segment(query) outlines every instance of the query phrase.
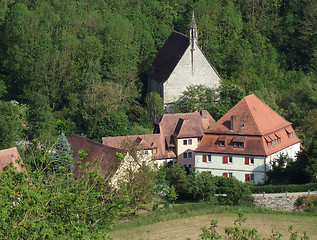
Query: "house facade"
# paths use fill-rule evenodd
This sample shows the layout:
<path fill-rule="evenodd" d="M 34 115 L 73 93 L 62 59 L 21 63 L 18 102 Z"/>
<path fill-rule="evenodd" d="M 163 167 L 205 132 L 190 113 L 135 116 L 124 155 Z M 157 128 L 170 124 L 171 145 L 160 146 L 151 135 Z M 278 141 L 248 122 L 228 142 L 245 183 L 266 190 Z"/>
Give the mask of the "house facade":
<path fill-rule="evenodd" d="M 194 151 L 197 147 L 204 133 L 215 121 L 207 111 L 204 110 L 200 112 L 169 114 L 164 114 L 160 122 L 156 125 L 154 134 L 139 135 L 108 137 L 102 137 L 102 144 L 112 147 L 129 150 L 125 147 L 131 145 L 131 143 L 137 146 L 139 156 L 142 161 L 148 161 L 149 159 L 153 159 L 157 168 L 168 162 L 179 162 L 184 166 L 190 168 L 194 168 L 195 164 L 195 155 Z"/>
<path fill-rule="evenodd" d="M 189 85 L 203 85 L 212 88 L 217 88 L 219 85 L 220 77 L 203 53 L 198 44 L 198 33 L 196 24 L 193 16 L 189 31 L 189 36 L 183 34 L 175 31 L 172 32 L 155 59 L 153 63 L 152 71 L 150 73 L 148 77 L 148 92 L 153 91 L 159 93 L 163 100 L 165 107 L 178 100 Z"/>
<path fill-rule="evenodd" d="M 235 177 L 241 181 L 251 181 L 257 184 L 262 184 L 266 182 L 266 172 L 270 170 L 272 165 L 272 161 L 278 157 L 283 153 L 294 159 L 296 158 L 296 154 L 300 151 L 300 144 L 301 140 L 297 137 L 290 123 L 280 116 L 253 94 L 244 98 L 229 111 L 210 128 L 206 131 L 204 136 L 195 151 L 195 170 L 201 172 L 208 172 L 216 176 Z"/>

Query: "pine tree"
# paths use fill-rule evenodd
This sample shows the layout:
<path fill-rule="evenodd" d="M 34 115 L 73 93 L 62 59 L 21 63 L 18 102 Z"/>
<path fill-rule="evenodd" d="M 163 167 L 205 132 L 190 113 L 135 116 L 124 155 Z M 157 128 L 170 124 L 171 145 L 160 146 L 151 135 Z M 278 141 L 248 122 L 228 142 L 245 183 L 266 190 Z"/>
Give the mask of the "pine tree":
<path fill-rule="evenodd" d="M 51 164 L 51 168 L 54 173 L 72 173 L 74 169 L 73 157 L 70 153 L 70 145 L 64 133 L 62 132 L 59 138 L 55 148 L 53 152 L 53 159 Z"/>

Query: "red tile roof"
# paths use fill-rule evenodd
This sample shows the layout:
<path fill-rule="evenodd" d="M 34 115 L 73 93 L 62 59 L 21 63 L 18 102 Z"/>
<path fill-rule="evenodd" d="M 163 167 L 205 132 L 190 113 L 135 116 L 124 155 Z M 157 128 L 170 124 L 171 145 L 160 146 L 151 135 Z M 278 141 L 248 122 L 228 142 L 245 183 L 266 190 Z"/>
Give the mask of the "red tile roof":
<path fill-rule="evenodd" d="M 19 172 L 23 170 L 20 164 L 23 164 L 23 162 L 16 147 L 15 147 L 7 149 L 1 150 L 0 151 L 0 171 L 4 167 L 9 163 L 13 163 L 13 165 Z M 19 164 L 15 161 L 18 159 L 20 159 L 21 163 Z"/>
<path fill-rule="evenodd" d="M 73 151 L 73 157 L 75 165 L 74 174 L 75 178 L 79 178 L 83 175 L 78 166 L 79 161 L 84 168 L 87 161 L 93 163 L 93 166 L 89 169 L 100 173 L 106 177 L 110 176 L 116 172 L 121 161 L 116 157 L 116 152 L 126 154 L 126 152 L 120 149 L 107 146 L 95 141 L 80 136 L 72 133 L 68 140 L 71 146 L 71 150 Z M 88 156 L 81 160 L 78 153 L 79 150 L 83 150 L 87 152 Z"/>
<path fill-rule="evenodd" d="M 244 98 L 238 103 L 213 125 L 207 130 L 205 135 L 196 150 L 198 152 L 204 152 L 230 154 L 239 154 L 250 155 L 267 156 L 300 142 L 300 139 L 295 134 L 290 122 L 287 121 L 279 115 L 257 97 L 253 94 Z M 234 145 L 234 142 L 243 142 L 244 146 L 242 149 Z M 218 141 L 223 141 L 225 138 L 225 147 L 221 147 Z M 292 138 L 289 138 L 289 133 L 293 132 Z M 272 147 L 272 141 L 275 140 L 276 144 Z M 267 142 L 271 142 L 269 148 Z M 278 138 L 282 139 L 279 144 Z"/>
<path fill-rule="evenodd" d="M 203 112 L 184 113 L 168 114 L 164 114 L 159 124 L 159 128 L 161 133 L 167 138 L 173 135 L 179 138 L 189 137 L 190 134 L 201 137 L 207 129 L 215 123 L 215 121 L 209 113 L 205 110 L 201 111 Z"/>

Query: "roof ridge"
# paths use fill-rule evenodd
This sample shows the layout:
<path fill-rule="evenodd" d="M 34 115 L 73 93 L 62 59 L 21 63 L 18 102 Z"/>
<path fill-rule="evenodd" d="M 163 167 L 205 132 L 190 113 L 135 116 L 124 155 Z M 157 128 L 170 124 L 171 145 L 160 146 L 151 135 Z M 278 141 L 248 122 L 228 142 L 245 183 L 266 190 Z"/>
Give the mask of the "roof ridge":
<path fill-rule="evenodd" d="M 123 150 L 121 149 L 109 146 L 99 142 L 93 140 L 85 137 L 83 137 L 77 134 L 73 133 L 70 136 L 70 137 L 73 136 L 79 139 L 81 139 L 85 141 L 90 143 L 99 145 L 104 148 L 110 148 L 121 151 Z"/>
<path fill-rule="evenodd" d="M 253 122 L 254 122 L 257 129 L 260 134 L 263 135 L 263 134 L 260 130 L 256 121 L 253 115 L 250 110 L 250 107 L 247 101 L 246 102 L 246 97 L 247 97 L 246 95 L 243 99 L 245 103 L 247 106 L 247 110 L 251 116 L 253 120 Z M 249 96 L 253 95 L 255 96 L 257 95 L 252 94 L 251 95 L 247 95 Z"/>

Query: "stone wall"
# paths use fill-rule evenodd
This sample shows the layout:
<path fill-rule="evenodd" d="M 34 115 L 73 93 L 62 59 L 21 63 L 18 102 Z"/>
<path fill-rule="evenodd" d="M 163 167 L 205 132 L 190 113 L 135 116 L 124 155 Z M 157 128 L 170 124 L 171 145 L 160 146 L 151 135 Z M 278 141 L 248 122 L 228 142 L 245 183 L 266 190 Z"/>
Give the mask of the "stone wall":
<path fill-rule="evenodd" d="M 283 195 L 285 196 L 255 196 L 254 199 L 254 204 L 260 207 L 277 210 L 290 211 L 296 210 L 297 206 L 297 200 L 299 196 L 289 196 Z"/>

